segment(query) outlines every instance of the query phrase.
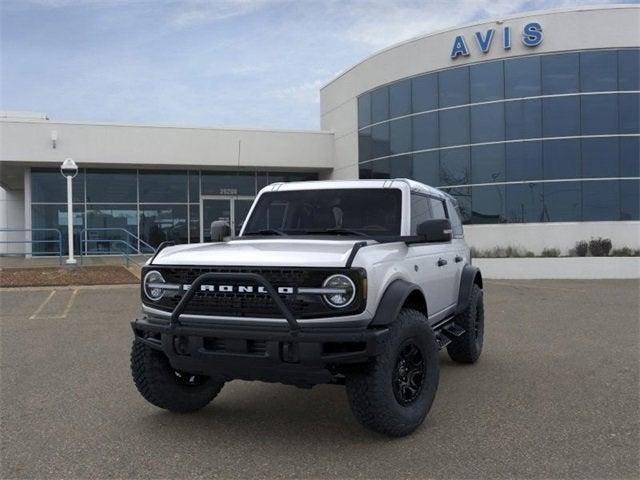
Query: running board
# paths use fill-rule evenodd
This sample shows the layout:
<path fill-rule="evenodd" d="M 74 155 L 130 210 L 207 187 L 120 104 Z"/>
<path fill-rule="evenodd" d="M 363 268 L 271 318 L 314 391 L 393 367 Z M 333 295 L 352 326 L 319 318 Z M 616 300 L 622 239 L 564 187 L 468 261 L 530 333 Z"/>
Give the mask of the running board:
<path fill-rule="evenodd" d="M 453 341 L 462 336 L 466 331 L 453 321 L 453 317 L 451 317 L 433 326 L 436 339 L 439 349 L 443 349 Z"/>

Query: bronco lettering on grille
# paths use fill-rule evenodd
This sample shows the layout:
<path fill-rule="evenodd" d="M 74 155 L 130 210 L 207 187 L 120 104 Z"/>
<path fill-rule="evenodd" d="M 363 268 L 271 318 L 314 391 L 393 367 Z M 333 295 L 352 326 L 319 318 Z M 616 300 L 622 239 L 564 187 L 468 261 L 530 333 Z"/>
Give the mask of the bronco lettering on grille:
<path fill-rule="evenodd" d="M 246 293 L 257 293 L 266 294 L 267 290 L 262 286 L 240 285 L 200 285 L 200 292 L 229 293 L 237 293 L 241 294 Z M 277 294 L 294 294 L 294 287 L 277 287 Z M 183 290 L 187 291 L 192 286 L 189 284 L 183 284 Z"/>

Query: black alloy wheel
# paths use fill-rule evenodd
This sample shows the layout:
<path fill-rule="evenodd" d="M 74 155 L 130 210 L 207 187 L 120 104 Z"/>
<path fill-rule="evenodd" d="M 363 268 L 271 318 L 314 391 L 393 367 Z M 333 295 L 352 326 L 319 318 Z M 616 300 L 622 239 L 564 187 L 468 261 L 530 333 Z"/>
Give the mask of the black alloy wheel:
<path fill-rule="evenodd" d="M 424 358 L 421 350 L 410 338 L 401 345 L 393 373 L 393 391 L 396 399 L 400 405 L 407 406 L 414 402 L 420 395 L 424 381 L 426 371 Z"/>

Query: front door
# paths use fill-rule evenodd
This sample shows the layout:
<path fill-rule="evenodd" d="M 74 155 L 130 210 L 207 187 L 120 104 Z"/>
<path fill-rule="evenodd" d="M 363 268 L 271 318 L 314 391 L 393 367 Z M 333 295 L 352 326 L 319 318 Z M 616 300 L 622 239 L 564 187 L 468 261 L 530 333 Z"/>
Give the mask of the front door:
<path fill-rule="evenodd" d="M 248 197 L 212 196 L 201 196 L 201 207 L 200 238 L 201 242 L 211 242 L 210 226 L 213 221 L 220 220 L 227 222 L 230 226 L 231 231 L 234 236 L 238 234 L 245 219 L 254 198 Z"/>

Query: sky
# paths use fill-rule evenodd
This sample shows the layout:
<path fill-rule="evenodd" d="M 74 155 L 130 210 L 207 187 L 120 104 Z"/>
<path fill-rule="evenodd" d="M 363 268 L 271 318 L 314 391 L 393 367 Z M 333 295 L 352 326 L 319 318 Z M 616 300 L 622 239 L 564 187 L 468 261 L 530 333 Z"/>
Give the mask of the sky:
<path fill-rule="evenodd" d="M 594 2 L 558 0 L 255 0 L 0 0 L 0 110 L 45 112 L 53 120 L 236 127 L 299 129 L 319 129 L 319 88 L 347 68 L 380 49 L 414 36 L 487 18 L 495 18 L 525 11 L 586 5 Z"/>

